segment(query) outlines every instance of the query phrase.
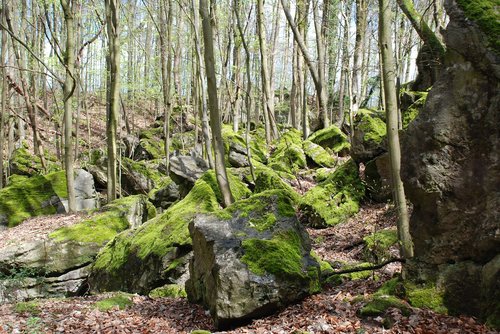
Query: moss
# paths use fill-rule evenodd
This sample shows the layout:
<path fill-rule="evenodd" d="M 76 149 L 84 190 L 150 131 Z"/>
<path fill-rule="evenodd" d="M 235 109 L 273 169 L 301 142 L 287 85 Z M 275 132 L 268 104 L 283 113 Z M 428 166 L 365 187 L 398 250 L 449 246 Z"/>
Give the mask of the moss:
<path fill-rule="evenodd" d="M 299 200 L 299 196 L 292 187 L 288 184 L 273 170 L 263 165 L 260 165 L 255 170 L 255 174 L 256 178 L 255 183 L 254 193 L 257 193 L 273 189 L 278 189 L 286 191 L 290 197 L 297 201 Z"/>
<path fill-rule="evenodd" d="M 367 303 L 360 311 L 360 315 L 365 316 L 377 316 L 382 315 L 390 308 L 398 308 L 404 313 L 402 314 L 408 316 L 412 310 L 404 302 L 394 296 L 382 295 L 380 296 L 373 296 Z"/>
<path fill-rule="evenodd" d="M 140 145 L 145 151 L 149 153 L 151 159 L 161 159 L 165 157 L 165 144 L 164 140 L 160 140 L 153 138 L 145 138 L 140 140 Z"/>
<path fill-rule="evenodd" d="M 398 242 L 398 237 L 396 229 L 384 229 L 376 232 L 363 238 L 363 240 L 366 246 L 365 253 L 366 258 L 372 261 L 379 262 L 389 258 L 390 255 L 388 251 L 390 247 Z"/>
<path fill-rule="evenodd" d="M 404 284 L 406 297 L 410 304 L 415 307 L 422 308 L 427 308 L 439 313 L 446 314 L 448 313 L 448 311 L 444 304 L 443 295 L 444 297 L 444 291 L 442 291 L 433 284 L 418 285 L 411 282 L 405 282 Z"/>
<path fill-rule="evenodd" d="M 175 284 L 167 284 L 167 285 L 157 288 L 151 291 L 148 295 L 151 298 L 160 298 L 164 297 L 179 298 L 186 298 L 187 296 L 185 290 L 182 286 Z"/>
<path fill-rule="evenodd" d="M 255 238 L 247 239 L 242 242 L 242 246 L 244 250 L 244 254 L 240 261 L 247 264 L 250 271 L 258 275 L 272 274 L 279 278 L 284 278 L 301 280 L 309 278 L 308 272 L 304 270 L 302 262 L 302 247 L 299 235 L 294 232 L 285 232 L 276 234 L 271 240 L 264 240 Z"/>
<path fill-rule="evenodd" d="M 60 228 L 50 234 L 49 237 L 59 241 L 72 240 L 80 242 L 88 242 L 103 243 L 112 239 L 118 233 L 130 227 L 127 217 L 131 207 L 136 202 L 141 200 L 147 203 L 147 211 L 149 220 L 156 215 L 156 211 L 151 203 L 147 201 L 143 195 L 137 195 L 122 198 L 116 200 L 102 208 L 98 214 L 89 219 L 74 225 Z"/>
<path fill-rule="evenodd" d="M 270 190 L 259 193 L 256 194 L 247 199 L 241 200 L 236 202 L 224 210 L 223 217 L 233 217 L 237 212 L 237 216 L 244 218 L 249 218 L 249 223 L 251 227 L 259 231 L 269 230 L 274 225 L 277 220 L 277 218 L 273 212 L 277 212 L 281 217 L 291 217 L 295 216 L 295 202 L 288 192 L 279 189 L 275 190 Z M 277 203 L 277 207 L 273 208 L 271 203 Z M 275 197 L 274 201 L 269 200 L 269 197 Z"/>
<path fill-rule="evenodd" d="M 500 36 L 500 17 L 497 0 L 457 0 L 458 5 L 463 9 L 466 16 L 476 22 L 480 28 L 486 35 L 491 46 L 496 52 L 498 54 L 500 54 L 500 39 L 497 37 Z"/>
<path fill-rule="evenodd" d="M 143 260 L 150 256 L 162 256 L 166 254 L 175 247 L 191 245 L 191 241 L 188 229 L 188 225 L 191 219 L 197 214 L 218 211 L 220 208 L 214 189 L 217 185 L 213 183 L 212 177 L 206 173 L 197 181 L 192 189 L 185 198 L 170 207 L 161 215 L 153 219 L 142 225 L 132 233 L 128 231 L 123 232 L 117 236 L 101 250 L 93 266 L 95 270 L 102 270 L 108 272 L 114 272 L 120 269 L 127 261 L 132 256 L 136 256 Z"/>
<path fill-rule="evenodd" d="M 64 198 L 67 197 L 65 172 L 61 171 L 48 174 L 44 176 L 35 176 L 28 178 L 15 178 L 11 179 L 12 183 L 7 187 L 0 191 L 0 213 L 5 216 L 9 227 L 14 227 L 26 219 L 35 216 L 52 214 L 56 213 L 56 208 L 53 204 L 58 202 L 58 197 Z"/>
<path fill-rule="evenodd" d="M 156 137 L 158 139 L 163 137 L 163 133 L 164 131 L 163 127 L 163 123 L 159 124 L 155 124 L 160 126 L 154 127 L 141 130 L 139 133 L 139 138 L 142 139 L 152 139 Z"/>
<path fill-rule="evenodd" d="M 245 134 L 241 133 L 235 133 L 230 125 L 223 125 L 222 130 L 222 135 L 225 147 L 226 157 L 228 154 L 231 143 L 235 144 L 245 150 L 246 148 Z M 264 140 L 259 137 L 255 135 L 251 135 L 249 139 L 250 152 L 253 160 L 255 160 L 261 163 L 267 163 L 267 146 Z"/>
<path fill-rule="evenodd" d="M 334 172 L 335 170 L 332 168 L 318 168 L 315 172 L 314 178 L 316 182 L 320 183 L 324 181 L 330 177 Z"/>
<path fill-rule="evenodd" d="M 194 330 L 189 334 L 211 334 L 211 332 L 206 330 Z"/>
<path fill-rule="evenodd" d="M 325 148 L 330 148 L 334 153 L 338 153 L 346 151 L 350 148 L 350 145 L 345 134 L 336 126 L 332 125 L 330 127 L 317 131 L 307 138 L 314 143 L 319 145 Z"/>
<path fill-rule="evenodd" d="M 333 268 L 332 268 L 331 264 L 326 261 L 324 261 L 313 251 L 311 251 L 311 256 L 319 263 L 320 267 L 321 275 L 323 276 L 327 275 L 332 272 L 333 272 Z"/>
<path fill-rule="evenodd" d="M 343 222 L 351 216 L 359 211 L 359 202 L 364 195 L 364 186 L 359 177 L 357 166 L 351 159 L 335 171 L 328 179 L 311 189 L 304 195 L 300 205 L 301 210 L 312 226 L 317 227 L 332 226 Z"/>
<path fill-rule="evenodd" d="M 365 113 L 361 113 L 361 118 L 358 124 L 358 129 L 362 131 L 364 135 L 363 138 L 364 141 L 378 145 L 382 143 L 382 142 L 386 136 L 386 125 L 384 121 L 374 113 L 363 112 Z"/>
<path fill-rule="evenodd" d="M 121 310 L 124 309 L 129 306 L 133 305 L 133 301 L 132 300 L 131 295 L 123 293 L 119 293 L 111 297 L 101 300 L 95 303 L 95 305 L 100 311 L 104 312 L 112 309 L 117 307 Z"/>
<path fill-rule="evenodd" d="M 236 202 L 237 200 L 248 197 L 251 193 L 246 184 L 242 182 L 236 170 L 232 169 L 228 169 L 228 173 L 227 174 L 231 192 Z M 218 202 L 221 203 L 223 202 L 222 195 L 219 189 L 216 177 L 215 171 L 209 170 L 203 175 L 201 179 L 210 184 L 211 187 L 214 191 Z"/>
<path fill-rule="evenodd" d="M 298 169 L 306 168 L 306 157 L 303 149 L 302 148 L 302 137 L 301 132 L 295 129 L 290 129 L 281 136 L 278 141 L 276 147 L 269 160 L 269 167 L 276 170 L 290 173 Z"/>
<path fill-rule="evenodd" d="M 407 129 L 407 128 L 412 121 L 417 117 L 424 106 L 427 98 L 427 92 L 414 92 L 419 96 L 418 98 L 414 103 L 409 106 L 406 110 L 402 111 L 402 123 L 403 129 Z"/>
<path fill-rule="evenodd" d="M 39 301 L 35 300 L 31 300 L 33 301 L 21 302 L 17 302 L 14 306 L 14 311 L 17 313 L 28 313 L 34 315 L 40 314 L 41 310 Z"/>
<path fill-rule="evenodd" d="M 309 140 L 303 141 L 303 147 L 305 155 L 311 159 L 316 165 L 324 167 L 331 167 L 335 166 L 336 162 L 335 158 L 327 151 L 325 149 Z"/>

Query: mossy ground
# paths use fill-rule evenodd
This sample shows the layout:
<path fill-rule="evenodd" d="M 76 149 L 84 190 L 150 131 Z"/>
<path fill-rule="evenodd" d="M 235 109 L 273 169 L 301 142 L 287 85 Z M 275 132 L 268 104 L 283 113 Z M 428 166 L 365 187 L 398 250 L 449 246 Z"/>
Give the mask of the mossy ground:
<path fill-rule="evenodd" d="M 176 284 L 169 284 L 155 289 L 151 291 L 148 295 L 150 298 L 160 298 L 164 297 L 179 298 L 183 298 L 187 297 L 186 291 L 185 291 L 184 287 Z"/>
<path fill-rule="evenodd" d="M 303 196 L 300 207 L 310 225 L 316 227 L 321 227 L 332 226 L 345 221 L 348 218 L 359 211 L 359 201 L 363 198 L 365 189 L 359 177 L 357 166 L 351 159 L 335 171 L 330 177 L 310 190 Z"/>
<path fill-rule="evenodd" d="M 377 316 L 382 315 L 390 308 L 397 308 L 401 310 L 404 315 L 408 316 L 410 313 L 410 307 L 405 303 L 401 300 L 396 297 L 388 295 L 376 295 L 371 297 L 365 305 L 360 311 L 360 315 L 365 316 Z"/>
<path fill-rule="evenodd" d="M 65 172 L 61 171 L 43 175 L 34 176 L 29 178 L 19 177 L 11 178 L 11 184 L 0 191 L 0 214 L 4 215 L 9 227 L 13 227 L 19 224 L 26 219 L 35 216 L 52 214 L 56 213 L 56 208 L 50 203 L 57 203 L 58 198 L 67 198 L 66 179 Z"/>
<path fill-rule="evenodd" d="M 89 219 L 77 224 L 67 227 L 63 227 L 51 233 L 49 237 L 59 241 L 71 240 L 81 242 L 88 242 L 103 243 L 109 241 L 118 233 L 130 227 L 126 216 L 129 212 L 131 206 L 137 201 L 144 201 L 147 205 L 148 218 L 152 218 L 156 215 L 156 211 L 151 203 L 148 202 L 145 196 L 141 195 L 135 195 L 118 199 L 102 208 L 98 214 Z"/>
<path fill-rule="evenodd" d="M 113 296 L 99 301 L 95 303 L 96 308 L 103 312 L 110 310 L 114 308 L 118 308 L 122 310 L 129 306 L 133 305 L 132 296 L 132 295 L 124 293 L 118 293 Z"/>

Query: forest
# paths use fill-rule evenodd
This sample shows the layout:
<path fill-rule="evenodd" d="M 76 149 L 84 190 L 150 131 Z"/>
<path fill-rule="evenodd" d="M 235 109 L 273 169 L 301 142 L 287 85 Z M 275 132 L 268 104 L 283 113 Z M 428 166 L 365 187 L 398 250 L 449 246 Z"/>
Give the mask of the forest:
<path fill-rule="evenodd" d="M 445 333 L 497 333 L 500 329 L 500 4 L 499 0 L 135 0 L 0 0 L 0 333 Z"/>

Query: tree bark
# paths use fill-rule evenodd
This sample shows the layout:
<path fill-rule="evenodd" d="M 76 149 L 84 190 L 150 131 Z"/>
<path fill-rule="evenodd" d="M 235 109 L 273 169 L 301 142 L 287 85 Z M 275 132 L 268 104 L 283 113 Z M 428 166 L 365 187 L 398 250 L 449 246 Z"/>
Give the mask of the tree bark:
<path fill-rule="evenodd" d="M 120 4 L 119 0 L 105 0 L 106 15 L 107 19 L 106 21 L 108 34 L 108 57 L 107 62 L 108 66 L 107 93 L 107 126 L 106 130 L 107 136 L 107 149 L 108 157 L 107 174 L 108 178 L 107 187 L 107 195 L 108 203 L 116 199 L 117 173 L 117 121 L 120 105 L 120 98 L 119 94 L 120 86 L 120 54 L 119 31 L 119 22 Z"/>
<path fill-rule="evenodd" d="M 212 131 L 212 141 L 215 153 L 215 169 L 216 177 L 222 196 L 224 208 L 228 206 L 234 201 L 230 188 L 224 161 L 224 148 L 221 130 L 221 123 L 218 106 L 217 86 L 216 82 L 215 65 L 213 45 L 213 34 L 209 9 L 207 0 L 200 0 L 200 13 L 202 20 L 204 47 L 204 53 L 205 67 L 207 79 L 207 85 L 210 114 L 210 123 Z"/>
<path fill-rule="evenodd" d="M 398 121 L 397 98 L 395 74 L 395 65 L 392 46 L 392 41 L 390 28 L 391 24 L 391 11 L 389 5 L 389 0 L 379 0 L 379 40 L 381 52 L 382 76 L 383 77 L 387 125 L 387 130 L 390 156 L 394 198 L 398 212 L 398 234 L 402 256 L 406 259 L 413 257 L 413 246 L 409 229 L 409 219 L 403 183 L 400 176 L 401 156 L 398 129 Z"/>

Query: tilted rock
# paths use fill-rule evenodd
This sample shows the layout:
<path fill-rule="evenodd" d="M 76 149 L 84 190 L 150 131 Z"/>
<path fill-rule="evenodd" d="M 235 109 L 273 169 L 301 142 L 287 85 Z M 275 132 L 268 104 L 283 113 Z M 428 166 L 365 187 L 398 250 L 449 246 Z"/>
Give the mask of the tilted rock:
<path fill-rule="evenodd" d="M 311 247 L 309 238 L 305 230 L 296 218 L 292 200 L 283 190 L 274 190 L 261 193 L 236 203 L 219 213 L 208 215 L 198 215 L 189 226 L 191 237 L 193 241 L 193 258 L 190 263 L 190 277 L 186 284 L 186 291 L 191 302 L 200 303 L 210 310 L 211 314 L 219 328 L 235 325 L 240 322 L 267 315 L 284 306 L 319 290 L 319 265 L 310 254 Z"/>
<path fill-rule="evenodd" d="M 178 185 L 180 189 L 181 197 L 184 197 L 194 185 L 195 182 L 208 170 L 208 166 L 206 162 L 202 159 L 196 156 L 172 156 L 170 159 L 170 176 L 174 182 Z"/>
<path fill-rule="evenodd" d="M 412 278 L 437 284 L 444 292 L 444 301 L 450 313 L 463 313 L 480 317 L 492 324 L 500 318 L 500 260 L 500 230 L 498 209 L 500 205 L 499 121 L 500 117 L 500 52 L 498 46 L 498 10 L 495 15 L 494 1 L 485 1 L 489 6 L 481 6 L 475 2 L 446 0 L 445 4 L 450 21 L 444 35 L 447 49 L 441 75 L 429 93 L 425 108 L 409 127 L 403 141 L 402 174 L 408 195 L 414 206 L 410 226 L 415 248 L 415 257 L 404 268 Z M 493 29 L 485 28 L 485 24 L 491 24 Z"/>
<path fill-rule="evenodd" d="M 119 232 L 128 228 L 135 228 L 156 214 L 154 208 L 147 200 L 146 196 L 132 196 L 117 200 L 102 208 L 100 212 L 89 219 L 73 225 L 60 228 L 36 240 L 31 240 L 6 245 L 0 249 L 0 271 L 5 279 L 0 280 L 0 303 L 17 300 L 21 298 L 36 298 L 40 297 L 74 295 L 86 289 L 86 280 L 90 270 L 90 265 L 101 248 Z"/>
<path fill-rule="evenodd" d="M 380 155 L 387 151 L 386 134 L 386 124 L 382 118 L 384 116 L 382 113 L 374 111 L 361 109 L 356 117 L 354 128 L 354 132 L 352 140 L 351 152 L 351 156 L 357 163 L 370 161 Z"/>

